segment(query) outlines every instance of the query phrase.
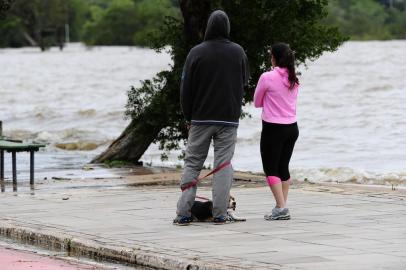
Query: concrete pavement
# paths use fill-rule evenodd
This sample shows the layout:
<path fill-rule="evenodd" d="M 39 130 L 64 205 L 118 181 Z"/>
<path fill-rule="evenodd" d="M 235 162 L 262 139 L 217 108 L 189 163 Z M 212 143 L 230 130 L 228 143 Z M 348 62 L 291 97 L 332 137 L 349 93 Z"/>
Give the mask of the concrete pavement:
<path fill-rule="evenodd" d="M 103 185 L 94 180 L 94 185 L 54 187 L 50 189 L 38 187 L 34 193 L 23 189 L 15 194 L 10 192 L 0 193 L 0 235 L 17 240 L 75 253 L 133 263 L 164 269 L 369 269 L 406 269 L 406 198 L 404 194 L 388 191 L 371 191 L 340 186 L 299 185 L 291 190 L 289 202 L 292 217 L 291 221 L 265 221 L 262 216 L 273 207 L 271 194 L 267 187 L 233 187 L 232 194 L 237 198 L 237 210 L 239 215 L 248 218 L 247 222 L 236 223 L 218 226 L 210 223 L 198 223 L 185 227 L 172 226 L 171 222 L 175 214 L 175 205 L 180 192 L 176 186 L 148 186 L 126 185 Z M 203 187 L 198 190 L 199 195 L 210 196 L 210 188 Z"/>

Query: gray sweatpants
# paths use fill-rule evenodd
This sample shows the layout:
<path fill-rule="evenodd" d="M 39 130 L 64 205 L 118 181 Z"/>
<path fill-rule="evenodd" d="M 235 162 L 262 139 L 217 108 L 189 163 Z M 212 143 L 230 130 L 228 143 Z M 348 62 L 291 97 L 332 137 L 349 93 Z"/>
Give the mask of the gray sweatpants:
<path fill-rule="evenodd" d="M 214 125 L 192 125 L 189 131 L 188 143 L 187 144 L 184 170 L 182 175 L 181 186 L 198 178 L 208 153 L 211 141 L 213 138 L 214 146 L 214 168 L 226 162 L 231 161 L 234 154 L 237 132 L 237 127 Z M 214 174 L 213 181 L 212 195 L 213 201 L 213 217 L 218 217 L 226 214 L 228 205 L 233 176 L 233 167 L 229 165 L 218 172 Z M 195 199 L 197 188 L 198 187 L 194 186 L 182 192 L 177 205 L 177 215 L 186 216 L 191 217 L 191 208 Z"/>

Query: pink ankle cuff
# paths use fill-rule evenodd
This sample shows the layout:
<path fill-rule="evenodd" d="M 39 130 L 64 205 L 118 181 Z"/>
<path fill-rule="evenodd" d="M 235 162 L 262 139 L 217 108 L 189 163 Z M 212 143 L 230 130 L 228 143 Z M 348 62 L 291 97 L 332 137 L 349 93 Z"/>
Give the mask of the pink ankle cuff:
<path fill-rule="evenodd" d="M 282 183 L 281 182 L 280 178 L 275 176 L 268 176 L 267 179 L 268 185 L 271 186 L 278 184 Z"/>

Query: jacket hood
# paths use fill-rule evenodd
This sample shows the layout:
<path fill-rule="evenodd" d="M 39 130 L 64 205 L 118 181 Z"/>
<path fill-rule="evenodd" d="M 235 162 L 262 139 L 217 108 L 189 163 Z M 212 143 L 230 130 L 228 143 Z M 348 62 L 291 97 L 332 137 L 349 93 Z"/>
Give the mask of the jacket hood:
<path fill-rule="evenodd" d="M 204 40 L 210 40 L 214 39 L 221 38 L 229 39 L 230 33 L 230 24 L 229 19 L 227 15 L 224 11 L 219 10 L 215 10 L 210 16 L 208 20 Z"/>
<path fill-rule="evenodd" d="M 288 87 L 292 86 L 291 85 L 290 81 L 289 80 L 289 74 L 287 68 L 275 67 L 274 70 L 281 76 L 283 84 Z"/>

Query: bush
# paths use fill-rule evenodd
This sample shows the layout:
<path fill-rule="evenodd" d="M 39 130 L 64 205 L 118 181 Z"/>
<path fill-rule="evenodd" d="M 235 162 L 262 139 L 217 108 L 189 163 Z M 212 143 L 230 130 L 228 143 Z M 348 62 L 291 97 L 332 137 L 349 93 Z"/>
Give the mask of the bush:
<path fill-rule="evenodd" d="M 25 45 L 26 41 L 22 33 L 24 32 L 23 28 L 24 28 L 21 21 L 22 20 L 17 17 L 12 17 L 14 18 L 9 18 L 3 21 L 0 25 L 0 47 L 21 47 Z"/>
<path fill-rule="evenodd" d="M 133 37 L 134 31 L 138 28 L 139 22 L 137 9 L 133 1 L 129 0 L 113 0 L 110 6 L 104 10 L 97 6 L 91 6 L 91 20 L 86 23 L 84 27 L 83 38 L 87 45 L 133 45 Z"/>
<path fill-rule="evenodd" d="M 84 25 L 83 38 L 87 45 L 131 45 L 146 46 L 150 44 L 150 37 L 159 27 L 162 23 L 165 16 L 174 15 L 176 14 L 175 10 L 169 0 L 145 0 L 141 1 L 121 0 L 113 0 L 109 6 L 105 9 L 98 6 L 94 6 L 90 7 L 91 19 Z"/>
<path fill-rule="evenodd" d="M 406 32 L 406 14 L 403 10 L 403 5 L 398 1 L 394 7 L 387 7 L 374 0 L 334 0 L 329 2 L 329 14 L 326 20 L 326 24 L 338 26 L 341 32 L 355 40 L 369 40 L 376 39 L 381 40 L 397 38 L 405 38 Z"/>

